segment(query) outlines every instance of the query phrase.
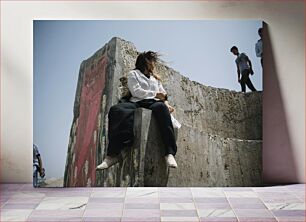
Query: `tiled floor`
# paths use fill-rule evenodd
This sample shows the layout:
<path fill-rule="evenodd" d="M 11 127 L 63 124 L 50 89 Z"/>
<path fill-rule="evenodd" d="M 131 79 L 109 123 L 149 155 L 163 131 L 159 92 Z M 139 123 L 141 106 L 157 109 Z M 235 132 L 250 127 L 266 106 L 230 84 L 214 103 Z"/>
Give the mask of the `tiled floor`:
<path fill-rule="evenodd" d="M 305 184 L 300 184 L 283 186 L 265 187 L 200 188 L 81 188 L 38 188 L 34 189 L 31 184 L 1 184 L 1 221 L 113 221 L 184 221 L 188 222 L 199 221 L 243 221 L 247 222 L 252 221 L 259 221 L 268 222 L 277 221 L 284 222 L 305 221 Z"/>

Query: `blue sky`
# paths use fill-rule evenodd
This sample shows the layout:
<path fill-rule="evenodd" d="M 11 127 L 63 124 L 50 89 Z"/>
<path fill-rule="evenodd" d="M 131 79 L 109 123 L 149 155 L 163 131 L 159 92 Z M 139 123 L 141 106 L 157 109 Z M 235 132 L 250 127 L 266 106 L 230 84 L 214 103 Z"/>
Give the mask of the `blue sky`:
<path fill-rule="evenodd" d="M 255 53 L 255 44 L 259 38 L 257 31 L 262 25 L 262 21 L 254 20 L 81 20 L 37 20 L 33 22 L 34 34 L 34 114 L 34 125 L 33 140 L 39 147 L 46 170 L 46 178 L 63 177 L 69 138 L 69 134 L 73 116 L 73 106 L 80 63 L 91 56 L 114 36 L 133 42 L 138 51 L 158 51 L 164 54 L 163 58 L 169 66 L 191 79 L 205 85 L 240 91 L 240 86 L 237 81 L 235 58 L 229 51 L 232 45 L 236 45 L 240 52 L 245 52 L 251 60 L 255 74 L 251 78 L 254 85 L 258 90 L 262 90 L 262 71 L 260 62 Z"/>

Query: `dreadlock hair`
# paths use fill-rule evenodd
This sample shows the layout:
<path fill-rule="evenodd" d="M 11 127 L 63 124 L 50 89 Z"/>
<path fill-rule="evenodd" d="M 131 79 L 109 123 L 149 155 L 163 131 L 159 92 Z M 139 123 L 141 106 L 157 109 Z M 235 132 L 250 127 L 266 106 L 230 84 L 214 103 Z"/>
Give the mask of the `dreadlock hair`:
<path fill-rule="evenodd" d="M 159 60 L 159 56 L 162 55 L 157 52 L 149 51 L 145 51 L 141 53 L 137 57 L 134 70 L 137 69 L 144 73 L 145 69 L 148 67 L 146 59 L 147 60 L 155 62 L 158 62 Z M 161 80 L 161 77 L 158 75 L 154 73 L 151 73 L 149 74 L 153 75 L 156 79 Z"/>

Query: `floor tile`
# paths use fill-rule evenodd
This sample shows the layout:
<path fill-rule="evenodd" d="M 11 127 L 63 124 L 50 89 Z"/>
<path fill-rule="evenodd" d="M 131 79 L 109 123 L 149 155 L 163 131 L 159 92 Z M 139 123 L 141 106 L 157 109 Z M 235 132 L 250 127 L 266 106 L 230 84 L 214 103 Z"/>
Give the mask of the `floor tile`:
<path fill-rule="evenodd" d="M 66 191 L 68 192 L 64 191 L 54 191 L 50 192 L 46 192 L 45 196 L 46 195 L 48 197 L 74 197 L 76 196 L 89 197 L 91 196 L 91 192 L 89 191 Z"/>
<path fill-rule="evenodd" d="M 41 197 L 39 198 L 11 198 L 5 203 L 18 204 L 16 203 L 23 204 L 39 204 L 44 198 L 45 197 Z"/>
<path fill-rule="evenodd" d="M 160 203 L 160 209 L 163 210 L 195 210 L 196 208 L 194 203 Z"/>
<path fill-rule="evenodd" d="M 160 209 L 160 204 L 158 203 L 126 203 L 124 206 L 125 209 Z"/>
<path fill-rule="evenodd" d="M 158 187 L 158 191 L 161 192 L 165 192 L 169 191 L 174 192 L 187 192 L 191 191 L 191 188 L 189 187 Z"/>
<path fill-rule="evenodd" d="M 122 217 L 122 218 L 121 222 L 138 222 L 136 221 L 143 222 L 159 222 L 161 221 L 160 217 Z"/>
<path fill-rule="evenodd" d="M 200 220 L 202 222 L 238 222 L 238 219 L 235 217 L 201 217 Z"/>
<path fill-rule="evenodd" d="M 226 196 L 226 197 L 231 198 L 231 197 L 244 198 L 246 197 L 251 198 L 249 197 L 253 198 L 256 198 L 257 196 L 258 195 L 254 192 L 250 191 L 226 191 L 224 192 Z"/>
<path fill-rule="evenodd" d="M 127 187 L 91 187 L 91 191 L 94 192 L 118 192 L 122 191 L 126 192 L 127 191 Z"/>
<path fill-rule="evenodd" d="M 160 203 L 193 203 L 193 198 L 189 197 L 191 198 L 185 197 L 160 197 L 159 200 L 160 198 Z"/>
<path fill-rule="evenodd" d="M 304 222 L 306 221 L 305 218 L 306 217 L 278 217 L 277 220 L 279 222 Z"/>
<path fill-rule="evenodd" d="M 262 200 L 267 199 L 278 199 L 282 200 L 291 199 L 297 199 L 297 197 L 295 195 L 288 191 L 289 192 L 280 192 L 282 193 L 274 192 L 263 192 L 257 193 L 259 198 L 264 199 Z"/>
<path fill-rule="evenodd" d="M 267 203 L 265 204 L 269 210 L 305 210 L 305 203 Z"/>
<path fill-rule="evenodd" d="M 5 197 L 1 196 L 0 200 L 1 206 L 2 208 L 2 204 L 3 205 L 8 201 L 10 197 Z"/>
<path fill-rule="evenodd" d="M 161 216 L 164 217 L 181 217 L 179 216 L 186 217 L 197 217 L 198 215 L 196 210 L 161 210 Z"/>
<path fill-rule="evenodd" d="M 283 193 L 286 193 L 290 190 L 285 186 L 268 186 L 264 187 L 254 187 L 252 188 L 254 192 L 258 193 L 265 192 Z"/>
<path fill-rule="evenodd" d="M 305 210 L 272 210 L 271 212 L 277 217 L 305 217 Z"/>
<path fill-rule="evenodd" d="M 222 187 L 221 190 L 226 191 L 238 191 L 236 192 L 247 191 L 254 192 L 252 188 L 250 187 Z"/>
<path fill-rule="evenodd" d="M 230 204 L 233 209 L 267 209 L 266 205 L 265 205 L 262 203 L 232 203 Z"/>
<path fill-rule="evenodd" d="M 178 191 L 172 190 L 164 191 L 160 191 L 159 194 L 160 197 L 180 197 L 185 198 L 183 197 L 192 198 L 192 193 L 189 189 L 187 190 Z"/>
<path fill-rule="evenodd" d="M 298 203 L 298 202 L 302 203 L 303 201 L 300 199 L 296 198 L 292 198 L 288 199 L 290 198 L 274 197 L 270 197 L 272 198 L 262 198 L 262 201 L 265 203 Z"/>
<path fill-rule="evenodd" d="M 60 210 L 79 209 L 85 209 L 85 205 L 86 206 L 88 201 L 88 197 L 45 197 L 37 207 L 36 209 L 39 210 Z"/>
<path fill-rule="evenodd" d="M 116 191 L 111 191 L 113 192 L 107 191 L 95 191 L 91 193 L 90 197 L 105 197 L 103 198 L 108 197 L 112 198 L 115 197 L 124 198 L 126 193 L 126 191 L 124 190 L 120 190 Z"/>
<path fill-rule="evenodd" d="M 121 217 L 83 217 L 82 220 L 82 222 L 121 222 Z"/>
<path fill-rule="evenodd" d="M 160 217 L 160 210 L 158 209 L 124 209 L 123 212 L 123 217 L 135 217 L 139 218 L 152 217 Z"/>
<path fill-rule="evenodd" d="M 1 213 L 0 217 L 1 219 L 0 221 L 6 221 L 4 222 L 11 221 L 25 221 L 27 218 L 32 212 L 32 210 L 30 209 L 1 209 Z"/>
<path fill-rule="evenodd" d="M 25 203 L 27 204 L 21 203 L 6 203 L 8 204 L 4 204 L 6 205 L 1 208 L 4 209 L 34 209 L 40 204 L 38 203 Z"/>
<path fill-rule="evenodd" d="M 32 218 L 66 218 L 81 217 L 83 216 L 84 210 L 80 209 L 75 209 L 73 210 L 33 210 L 30 216 Z"/>
<path fill-rule="evenodd" d="M 124 198 L 110 198 L 94 197 L 90 197 L 88 200 L 89 203 L 122 203 L 124 202 Z"/>
<path fill-rule="evenodd" d="M 232 209 L 199 209 L 198 212 L 200 217 L 236 217 Z"/>
<path fill-rule="evenodd" d="M 194 197 L 194 201 L 197 203 L 228 203 L 228 200 L 224 197 Z"/>
<path fill-rule="evenodd" d="M 125 204 L 130 203 L 142 203 L 144 204 L 149 203 L 153 203 L 157 204 L 159 203 L 159 199 L 157 198 L 151 198 L 140 197 L 136 198 L 126 198 L 125 200 Z"/>
<path fill-rule="evenodd" d="M 126 194 L 126 198 L 137 198 L 141 197 L 152 198 L 158 198 L 158 189 L 156 188 L 150 188 L 144 189 L 146 188 L 141 188 L 129 189 L 128 187 Z"/>
<path fill-rule="evenodd" d="M 240 217 L 239 220 L 239 222 L 276 222 L 278 221 L 274 218 L 266 218 L 250 217 Z"/>
<path fill-rule="evenodd" d="M 231 207 L 229 203 L 227 202 L 223 202 L 225 203 L 195 203 L 196 208 L 199 209 L 208 209 L 206 208 L 211 209 L 231 209 Z"/>
<path fill-rule="evenodd" d="M 20 191 L 35 191 L 36 188 L 34 188 L 32 183 L 25 183 L 27 184 L 22 184 L 21 189 L 20 187 Z"/>
<path fill-rule="evenodd" d="M 67 216 L 57 217 L 53 216 L 55 217 L 31 217 L 27 218 L 26 222 L 27 221 L 30 222 L 34 221 L 41 222 L 69 222 L 67 221 L 72 222 L 72 221 L 75 222 L 79 222 L 83 220 L 83 218 L 81 217 L 76 217 L 70 216 L 72 217 Z"/>
<path fill-rule="evenodd" d="M 218 188 L 191 188 L 192 193 L 194 197 L 225 197 L 225 194 L 223 190 Z"/>
<path fill-rule="evenodd" d="M 197 217 L 161 217 L 161 222 L 199 222 L 199 218 Z"/>
<path fill-rule="evenodd" d="M 112 217 L 122 217 L 123 209 L 110 209 L 112 210 L 106 209 L 85 209 L 83 216 L 84 217 L 107 217 L 105 218 Z"/>
<path fill-rule="evenodd" d="M 16 191 L 18 192 L 14 192 L 14 193 L 11 197 L 11 199 L 16 199 L 31 198 L 44 198 L 46 195 L 43 193 L 37 192 L 33 191 L 35 192 L 29 191 L 30 192 L 24 191 Z"/>
<path fill-rule="evenodd" d="M 123 201 L 122 203 L 102 203 L 98 202 L 96 203 L 92 202 L 88 202 L 86 206 L 86 209 L 123 209 L 124 205 Z"/>
<path fill-rule="evenodd" d="M 24 187 L 24 184 L 22 183 L 17 184 L 19 183 L 12 184 L 14 183 L 1 183 L 0 186 L 0 190 L 3 191 L 16 191 L 20 190 L 23 185 Z"/>
<path fill-rule="evenodd" d="M 228 200 L 230 204 L 259 204 L 263 203 L 261 199 L 257 198 L 251 198 L 253 197 L 248 198 L 244 198 L 238 197 L 240 198 L 234 197 L 229 197 Z"/>
<path fill-rule="evenodd" d="M 234 211 L 239 220 L 239 218 L 242 218 L 250 217 L 257 218 L 274 218 L 274 217 L 270 211 L 266 209 L 234 209 Z"/>

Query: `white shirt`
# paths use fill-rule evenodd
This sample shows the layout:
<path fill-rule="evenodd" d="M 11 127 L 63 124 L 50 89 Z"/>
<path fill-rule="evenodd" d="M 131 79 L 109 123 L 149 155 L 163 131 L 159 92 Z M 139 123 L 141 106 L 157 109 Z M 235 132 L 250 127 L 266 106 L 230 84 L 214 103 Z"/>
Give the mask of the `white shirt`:
<path fill-rule="evenodd" d="M 166 94 L 166 92 L 161 83 L 161 82 L 151 75 L 148 79 L 140 70 L 136 69 L 135 70 L 131 70 L 128 74 L 127 84 L 132 96 L 130 99 L 131 102 L 136 102 L 145 99 L 151 99 L 160 100 L 156 98 L 155 97 L 157 92 L 161 92 Z"/>

